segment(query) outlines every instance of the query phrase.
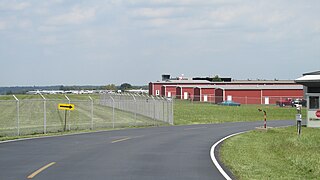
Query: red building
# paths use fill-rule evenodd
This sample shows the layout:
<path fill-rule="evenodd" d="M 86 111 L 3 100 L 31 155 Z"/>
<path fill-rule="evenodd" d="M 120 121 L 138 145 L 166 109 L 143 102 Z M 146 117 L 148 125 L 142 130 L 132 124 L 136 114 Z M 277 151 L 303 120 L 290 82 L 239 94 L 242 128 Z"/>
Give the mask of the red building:
<path fill-rule="evenodd" d="M 174 97 L 177 99 L 182 99 L 187 100 L 207 102 L 216 103 L 227 100 L 232 100 L 239 103 L 244 104 L 275 104 L 279 100 L 286 98 L 303 98 L 303 86 L 297 84 L 293 81 L 288 80 L 284 81 L 283 80 L 269 81 L 264 80 L 258 81 L 242 81 L 220 82 L 212 82 L 205 80 L 193 80 L 187 79 L 173 80 L 168 80 L 157 82 L 149 82 L 149 94 L 156 96 Z"/>

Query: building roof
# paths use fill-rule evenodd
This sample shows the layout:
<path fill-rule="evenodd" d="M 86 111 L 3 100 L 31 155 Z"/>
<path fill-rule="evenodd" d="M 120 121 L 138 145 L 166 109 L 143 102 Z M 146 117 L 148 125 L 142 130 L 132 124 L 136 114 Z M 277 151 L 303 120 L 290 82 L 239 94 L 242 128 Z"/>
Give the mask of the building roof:
<path fill-rule="evenodd" d="M 307 73 L 305 74 L 301 77 L 295 80 L 296 83 L 304 85 L 310 87 L 320 87 L 320 71 L 316 71 L 318 72 Z"/>
<path fill-rule="evenodd" d="M 212 82 L 215 83 L 219 83 L 236 84 L 295 84 L 294 80 L 234 80 L 230 82 Z"/>
<path fill-rule="evenodd" d="M 308 75 L 320 75 L 320 71 L 313 71 L 315 72 L 304 73 L 303 76 Z"/>
<path fill-rule="evenodd" d="M 163 81 L 155 82 L 153 83 L 168 84 L 208 84 L 212 82 L 205 80 L 166 80 L 168 81 Z"/>
<path fill-rule="evenodd" d="M 301 85 L 219 85 L 215 87 L 217 88 L 227 90 L 302 90 L 303 88 L 303 86 Z"/>
<path fill-rule="evenodd" d="M 213 84 L 211 85 L 218 84 L 295 84 L 295 81 L 293 80 L 234 80 L 230 82 L 213 82 L 206 80 L 193 80 L 187 79 L 189 80 L 171 80 L 155 82 L 152 83 L 159 84 Z"/>
<path fill-rule="evenodd" d="M 207 89 L 212 88 L 216 89 L 233 90 L 272 90 L 302 90 L 304 86 L 300 85 L 181 85 L 176 87 L 187 88 L 194 88 Z"/>

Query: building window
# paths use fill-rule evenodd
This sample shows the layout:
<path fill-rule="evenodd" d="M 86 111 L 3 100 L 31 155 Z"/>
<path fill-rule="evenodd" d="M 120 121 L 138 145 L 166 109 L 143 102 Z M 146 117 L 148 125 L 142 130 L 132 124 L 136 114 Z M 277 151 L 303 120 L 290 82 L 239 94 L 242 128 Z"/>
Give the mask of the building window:
<path fill-rule="evenodd" d="M 309 108 L 312 109 L 319 109 L 319 96 L 310 96 L 309 99 Z"/>
<path fill-rule="evenodd" d="M 159 96 L 160 94 L 160 90 L 156 90 L 156 96 Z"/>

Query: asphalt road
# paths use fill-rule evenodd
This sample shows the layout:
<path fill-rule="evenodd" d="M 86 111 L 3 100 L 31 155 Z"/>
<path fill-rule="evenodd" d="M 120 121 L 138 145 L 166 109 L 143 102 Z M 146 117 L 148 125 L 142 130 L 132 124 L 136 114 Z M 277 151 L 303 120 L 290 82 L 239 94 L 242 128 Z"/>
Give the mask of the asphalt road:
<path fill-rule="evenodd" d="M 212 145 L 220 139 L 230 134 L 238 132 L 252 129 L 258 126 L 262 126 L 262 122 L 234 123 L 163 127 L 139 129 L 132 129 L 102 132 L 36 139 L 5 143 L 0 144 L 0 180 L 12 180 L 27 179 L 27 177 L 34 179 L 54 180 L 58 179 L 65 180 L 87 180 L 91 179 L 130 180 L 211 180 L 225 179 L 214 166 L 210 157 L 210 149 Z M 294 125 L 295 121 L 271 121 L 267 125 L 274 126 Z"/>

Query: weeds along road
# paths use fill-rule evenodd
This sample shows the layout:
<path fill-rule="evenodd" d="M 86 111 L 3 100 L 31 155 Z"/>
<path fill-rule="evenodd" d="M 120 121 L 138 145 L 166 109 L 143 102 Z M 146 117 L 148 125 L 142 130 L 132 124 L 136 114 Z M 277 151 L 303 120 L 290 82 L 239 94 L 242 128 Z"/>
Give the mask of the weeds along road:
<path fill-rule="evenodd" d="M 148 180 L 152 179 L 157 180 L 201 180 L 224 179 L 212 162 L 210 155 L 210 149 L 212 145 L 220 139 L 230 134 L 238 132 L 252 129 L 258 126 L 262 126 L 263 122 L 247 122 L 243 123 L 233 123 L 185 126 L 176 126 L 152 128 L 119 130 L 84 134 L 45 138 L 28 140 L 5 143 L 0 143 L 0 179 L 12 180 L 27 179 L 33 179 L 54 180 L 58 179 L 79 180 L 97 179 L 126 180 Z M 296 121 L 269 121 L 267 125 L 274 126 L 294 125 Z"/>

